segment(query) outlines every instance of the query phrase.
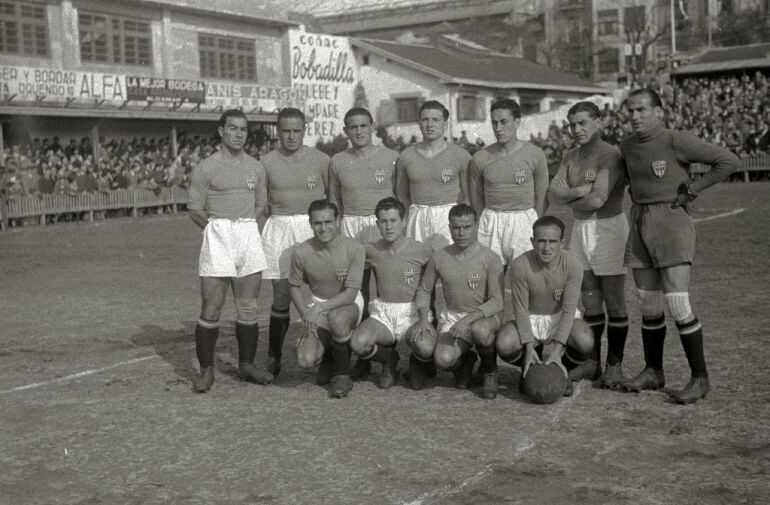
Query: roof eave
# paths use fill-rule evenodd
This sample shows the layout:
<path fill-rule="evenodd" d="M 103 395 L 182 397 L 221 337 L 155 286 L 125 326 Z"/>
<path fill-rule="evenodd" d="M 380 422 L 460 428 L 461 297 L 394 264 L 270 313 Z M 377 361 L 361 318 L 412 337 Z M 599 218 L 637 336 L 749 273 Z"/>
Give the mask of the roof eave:
<path fill-rule="evenodd" d="M 610 90 L 596 86 L 580 86 L 553 84 L 547 84 L 520 82 L 489 81 L 459 78 L 453 78 L 444 82 L 447 84 L 455 84 L 468 85 L 501 89 L 508 89 L 512 88 L 521 89 L 539 89 L 557 91 L 564 91 L 595 94 L 607 94 L 611 92 Z"/>
<path fill-rule="evenodd" d="M 141 0 L 142 3 L 147 4 L 154 5 L 158 7 L 195 14 L 205 14 L 209 16 L 216 16 L 227 19 L 236 20 L 242 20 L 246 19 L 272 25 L 292 27 L 300 26 L 302 23 L 298 21 L 289 19 L 288 10 L 285 15 L 263 14 L 265 15 L 258 15 L 219 9 L 204 9 L 196 6 L 180 4 L 178 5 L 152 0 Z"/>
<path fill-rule="evenodd" d="M 765 67 L 770 68 L 770 58 L 755 58 L 757 59 L 736 60 L 719 62 L 699 63 L 694 63 L 675 70 L 671 74 L 676 76 L 683 75 L 718 72 L 728 70 L 739 70 L 745 68 L 760 68 Z"/>

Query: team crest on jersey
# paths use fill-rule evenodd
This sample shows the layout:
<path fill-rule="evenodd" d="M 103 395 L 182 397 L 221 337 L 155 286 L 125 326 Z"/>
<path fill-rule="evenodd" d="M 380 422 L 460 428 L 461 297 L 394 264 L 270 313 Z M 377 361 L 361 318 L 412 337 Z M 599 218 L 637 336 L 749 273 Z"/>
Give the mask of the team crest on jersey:
<path fill-rule="evenodd" d="M 472 290 L 476 290 L 479 284 L 480 280 L 480 274 L 472 273 L 467 273 L 466 276 L 468 285 Z"/>
<path fill-rule="evenodd" d="M 442 182 L 445 184 L 449 183 L 452 177 L 454 171 L 453 168 L 447 167 L 446 167 L 442 169 L 441 176 Z"/>
<path fill-rule="evenodd" d="M 375 181 L 379 184 L 382 184 L 385 180 L 387 173 L 386 169 L 382 168 L 376 168 L 374 172 L 374 177 Z"/>
<path fill-rule="evenodd" d="M 597 175 L 595 170 L 591 168 L 586 171 L 585 176 L 585 182 L 587 183 L 591 183 L 595 181 L 596 179 L 596 175 Z"/>
<path fill-rule="evenodd" d="M 563 293 L 563 289 L 556 289 L 554 292 L 554 300 L 556 301 L 560 301 Z"/>
<path fill-rule="evenodd" d="M 307 181 L 307 187 L 312 190 L 317 184 L 318 180 L 318 176 L 316 175 L 308 175 L 306 179 Z"/>
<path fill-rule="evenodd" d="M 417 275 L 417 270 L 413 268 L 408 268 L 407 270 L 403 271 L 403 279 L 406 284 L 411 285 L 409 286 L 414 285 Z"/>
<path fill-rule="evenodd" d="M 246 179 L 246 184 L 248 189 L 250 190 L 254 190 L 256 186 L 256 182 L 257 180 L 256 176 L 247 176 Z"/>
<path fill-rule="evenodd" d="M 652 169 L 655 176 L 659 177 L 659 178 L 664 176 L 666 169 L 666 160 L 654 160 L 651 164 Z"/>
<path fill-rule="evenodd" d="M 344 282 L 346 278 L 348 272 L 348 268 L 339 268 L 341 269 L 336 269 L 336 277 L 339 282 Z"/>
<path fill-rule="evenodd" d="M 526 175 L 526 170 L 523 168 L 515 168 L 514 171 L 514 177 L 515 183 L 520 185 L 524 183 Z"/>

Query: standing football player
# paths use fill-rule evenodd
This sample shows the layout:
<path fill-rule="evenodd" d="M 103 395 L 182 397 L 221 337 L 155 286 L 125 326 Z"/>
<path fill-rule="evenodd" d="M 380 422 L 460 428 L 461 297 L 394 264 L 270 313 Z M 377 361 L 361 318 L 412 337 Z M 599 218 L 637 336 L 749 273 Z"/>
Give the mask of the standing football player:
<path fill-rule="evenodd" d="M 218 130 L 222 143 L 221 149 L 198 164 L 193 171 L 188 194 L 188 211 L 192 221 L 204 231 L 199 260 L 202 306 L 195 330 L 196 352 L 200 367 L 200 375 L 193 379 L 194 391 L 207 392 L 214 382 L 214 352 L 219 333 L 219 319 L 228 288 L 232 289 L 237 312 L 235 333 L 238 346 L 239 377 L 258 382 L 264 381 L 265 372 L 253 366 L 258 341 L 257 304 L 262 275 L 266 262 L 257 221 L 264 211 L 265 201 L 265 170 L 259 162 L 243 152 L 248 132 L 247 118 L 241 110 L 231 109 L 222 113 Z"/>
<path fill-rule="evenodd" d="M 327 193 L 329 156 L 315 149 L 303 145 L 306 122 L 304 113 L 297 108 L 284 108 L 278 114 L 277 123 L 280 147 L 268 153 L 261 159 L 267 173 L 268 215 L 263 231 L 265 249 L 268 265 L 263 274 L 264 278 L 272 280 L 273 296 L 269 325 L 268 371 L 271 376 L 265 378 L 266 384 L 280 373 L 283 345 L 290 321 L 289 275 L 292 247 L 314 236 L 305 212 L 312 201 L 325 198 Z"/>
<path fill-rule="evenodd" d="M 576 147 L 566 153 L 558 171 L 548 189 L 548 200 L 571 208 L 575 218 L 569 248 L 583 266 L 582 299 L 585 310 L 583 319 L 592 329 L 595 341 L 593 357 L 570 370 L 570 378 L 575 381 L 581 378 L 600 379 L 601 386 L 607 388 L 620 387 L 622 380 L 622 363 L 628 327 L 624 287 L 625 272 L 624 258 L 628 232 L 628 222 L 623 210 L 625 179 L 625 165 L 617 148 L 603 141 L 599 135 L 602 127 L 600 110 L 593 102 L 583 101 L 575 104 L 569 109 L 567 117 Z M 608 350 L 606 370 L 601 375 L 601 341 L 606 322 Z"/>
<path fill-rule="evenodd" d="M 659 95 L 652 89 L 645 88 L 630 92 L 627 105 L 634 134 L 621 143 L 621 153 L 625 159 L 633 204 L 630 212 L 629 261 L 639 293 L 642 316 L 642 336 L 644 344 L 645 368 L 635 377 L 623 383 L 625 389 L 633 392 L 664 387 L 663 356 L 666 327 L 663 305 L 664 299 L 676 324 L 691 371 L 691 377 L 685 388 L 669 393 L 673 400 L 683 404 L 695 402 L 706 396 L 710 388 L 704 353 L 701 323 L 692 312 L 689 296 L 690 272 L 695 250 L 695 229 L 687 207 L 704 189 L 723 180 L 740 165 L 739 159 L 726 149 L 705 142 L 688 133 L 666 129 L 663 124 L 664 111 Z M 710 165 L 712 169 L 694 182 L 689 176 L 689 165 L 696 162 Z"/>

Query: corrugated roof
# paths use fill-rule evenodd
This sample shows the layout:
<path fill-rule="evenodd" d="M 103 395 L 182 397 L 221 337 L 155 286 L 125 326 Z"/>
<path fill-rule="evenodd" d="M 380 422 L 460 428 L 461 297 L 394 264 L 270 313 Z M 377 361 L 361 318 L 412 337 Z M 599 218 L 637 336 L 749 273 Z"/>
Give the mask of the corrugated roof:
<path fill-rule="evenodd" d="M 438 4 L 447 3 L 448 0 L 295 0 L 292 3 L 292 10 L 307 12 L 319 17 L 331 16 L 392 9 L 407 9 L 413 7 L 421 7 L 432 4 Z"/>
<path fill-rule="evenodd" d="M 675 70 L 672 74 L 676 75 L 697 74 L 736 70 L 747 68 L 770 68 L 770 43 L 758 44 L 712 49 L 693 59 L 690 64 Z"/>
<path fill-rule="evenodd" d="M 167 6 L 171 8 L 177 8 L 196 11 L 216 13 L 224 15 L 265 21 L 283 24 L 296 24 L 288 19 L 288 3 L 283 0 L 139 0 L 144 3 Z"/>
<path fill-rule="evenodd" d="M 524 59 L 487 51 L 452 51 L 432 45 L 414 44 L 368 39 L 350 39 L 353 44 L 411 66 L 445 81 L 466 84 L 499 88 L 520 88 L 562 90 L 592 93 L 606 93 L 607 90 L 581 78 L 576 75 L 564 72 Z"/>
<path fill-rule="evenodd" d="M 722 62 L 734 60 L 744 60 L 766 58 L 770 58 L 770 42 L 763 44 L 757 44 L 711 49 L 700 56 L 694 59 L 692 63 L 707 63 Z"/>

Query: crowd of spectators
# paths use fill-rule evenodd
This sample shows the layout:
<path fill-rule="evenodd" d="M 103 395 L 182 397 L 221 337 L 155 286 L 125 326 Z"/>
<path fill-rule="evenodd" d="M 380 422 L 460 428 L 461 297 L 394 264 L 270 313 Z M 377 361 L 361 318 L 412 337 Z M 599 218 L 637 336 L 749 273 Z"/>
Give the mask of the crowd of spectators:
<path fill-rule="evenodd" d="M 147 190 L 159 193 L 162 188 L 176 186 L 185 187 L 189 184 L 190 172 L 197 163 L 217 149 L 218 139 L 217 135 L 205 136 L 184 134 L 178 136 L 177 153 L 174 157 L 170 137 L 151 138 L 143 137 L 129 140 L 125 138 L 107 140 L 101 136 L 95 153 L 90 137 L 74 138 L 62 145 L 58 136 L 51 138 L 34 138 L 30 144 L 6 147 L 3 152 L 5 168 L 0 173 L 0 185 L 7 198 L 52 194 L 70 194 L 104 192 L 115 190 Z M 250 134 L 246 146 L 246 152 L 259 158 L 270 145 L 265 130 L 257 129 Z"/>

